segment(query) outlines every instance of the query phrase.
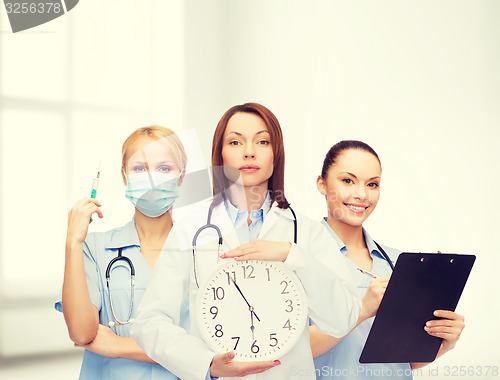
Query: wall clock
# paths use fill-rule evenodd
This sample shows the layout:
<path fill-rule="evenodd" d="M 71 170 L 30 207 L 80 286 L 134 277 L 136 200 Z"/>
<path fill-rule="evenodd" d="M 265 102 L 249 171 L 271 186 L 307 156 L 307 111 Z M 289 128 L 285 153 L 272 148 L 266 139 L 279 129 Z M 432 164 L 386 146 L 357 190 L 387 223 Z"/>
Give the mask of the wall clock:
<path fill-rule="evenodd" d="M 301 283 L 297 276 L 281 262 L 261 261 L 238 261 L 228 259 L 218 266 L 199 290 L 196 314 L 198 327 L 204 340 L 215 352 L 222 353 L 234 350 L 236 360 L 247 361 L 275 360 L 286 354 L 297 342 L 307 324 L 308 307 L 305 292 Z"/>

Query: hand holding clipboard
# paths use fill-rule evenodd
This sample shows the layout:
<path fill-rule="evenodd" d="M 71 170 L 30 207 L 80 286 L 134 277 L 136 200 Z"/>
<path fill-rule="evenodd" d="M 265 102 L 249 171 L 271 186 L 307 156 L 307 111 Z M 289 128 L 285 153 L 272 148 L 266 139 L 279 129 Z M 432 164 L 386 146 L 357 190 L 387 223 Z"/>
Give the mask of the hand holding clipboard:
<path fill-rule="evenodd" d="M 413 253 L 402 253 L 399 257 L 360 358 L 360 363 L 395 363 L 430 362 L 434 360 L 441 344 L 441 338 L 429 335 L 424 328 L 427 322 L 431 321 L 431 328 L 440 330 L 441 328 L 433 313 L 437 310 L 444 311 L 449 310 L 454 311 L 476 258 L 472 255 Z M 445 313 L 439 317 L 446 318 Z"/>

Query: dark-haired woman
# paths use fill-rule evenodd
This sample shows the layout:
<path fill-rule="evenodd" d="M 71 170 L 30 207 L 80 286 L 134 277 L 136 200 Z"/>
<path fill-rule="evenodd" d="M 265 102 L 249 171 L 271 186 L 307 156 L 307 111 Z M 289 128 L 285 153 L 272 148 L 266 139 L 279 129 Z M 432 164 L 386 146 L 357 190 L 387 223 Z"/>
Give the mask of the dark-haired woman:
<path fill-rule="evenodd" d="M 358 319 L 356 327 L 344 338 L 336 339 L 321 333 L 315 326 L 311 326 L 311 343 L 318 379 L 332 378 L 361 379 L 412 378 L 412 369 L 420 368 L 428 363 L 360 364 L 359 358 L 392 271 L 391 266 L 374 241 L 363 227 L 364 222 L 374 210 L 379 200 L 381 177 L 381 164 L 377 153 L 364 142 L 348 140 L 339 142 L 330 149 L 325 158 L 321 174 L 317 180 L 317 186 L 320 193 L 326 197 L 328 215 L 322 222 L 330 234 L 332 243 L 337 243 L 358 288 L 359 295 L 362 299 L 362 311 Z M 442 319 L 427 322 L 425 329 L 429 335 L 444 338 L 437 357 L 454 348 L 464 327 L 464 317 L 454 312 L 445 310 L 435 310 L 434 315 Z M 381 246 L 393 264 L 401 251 L 388 247 Z M 361 272 L 357 268 L 373 273 L 379 277 L 373 278 Z"/>
<path fill-rule="evenodd" d="M 220 228 L 224 237 L 221 259 L 281 261 L 299 277 L 306 291 L 309 314 L 322 330 L 334 336 L 344 336 L 354 325 L 360 312 L 360 302 L 350 281 L 345 263 L 340 255 L 330 255 L 330 271 L 313 257 L 325 252 L 324 248 L 318 244 L 327 233 L 322 226 L 297 214 L 297 244 L 294 243 L 294 215 L 284 194 L 284 152 L 282 132 L 277 119 L 271 111 L 256 102 L 231 107 L 220 120 L 214 134 L 212 152 L 214 198 L 212 204 L 211 222 Z M 213 244 L 205 249 L 198 239 L 198 258 L 195 265 L 190 251 L 169 252 L 161 256 L 139 310 L 132 333 L 146 353 L 182 379 L 197 380 L 210 376 L 225 378 L 247 376 L 256 379 L 284 379 L 295 377 L 315 379 L 314 363 L 309 342 L 309 330 L 305 325 L 297 344 L 279 360 L 247 363 L 234 360 L 234 352 L 215 353 L 199 338 L 200 334 L 194 323 L 189 333 L 178 327 L 178 317 L 183 296 L 188 294 L 191 316 L 194 311 L 198 287 L 216 266 L 219 258 Z M 200 213 L 201 221 L 189 223 L 176 222 L 174 230 L 178 238 L 186 232 L 180 226 L 188 230 L 191 226 L 200 227 L 207 222 L 207 210 Z M 187 234 L 187 240 L 193 239 L 194 231 Z"/>

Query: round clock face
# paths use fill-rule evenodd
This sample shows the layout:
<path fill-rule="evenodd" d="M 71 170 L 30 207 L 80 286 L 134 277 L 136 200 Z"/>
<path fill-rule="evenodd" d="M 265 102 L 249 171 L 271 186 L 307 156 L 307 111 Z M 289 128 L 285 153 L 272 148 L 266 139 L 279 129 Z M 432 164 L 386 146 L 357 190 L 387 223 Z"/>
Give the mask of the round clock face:
<path fill-rule="evenodd" d="M 209 277 L 204 286 L 199 289 L 196 312 L 198 325 L 203 338 L 215 352 L 222 353 L 234 351 L 236 355 L 236 360 L 247 361 L 275 360 L 287 353 L 296 343 L 307 323 L 308 310 L 305 293 L 301 283 L 295 274 L 281 263 L 265 261 L 239 261 L 229 260 L 218 267 Z"/>

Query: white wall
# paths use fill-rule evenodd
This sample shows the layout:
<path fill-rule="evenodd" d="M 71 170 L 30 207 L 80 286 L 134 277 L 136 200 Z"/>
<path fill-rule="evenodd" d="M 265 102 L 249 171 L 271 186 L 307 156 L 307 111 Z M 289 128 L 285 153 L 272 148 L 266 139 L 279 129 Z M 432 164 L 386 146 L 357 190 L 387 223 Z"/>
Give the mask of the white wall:
<path fill-rule="evenodd" d="M 378 241 L 406 250 L 476 253 L 477 262 L 457 310 L 466 316 L 467 326 L 456 349 L 438 362 L 444 372 L 444 365 L 499 365 L 495 347 L 500 335 L 496 322 L 500 286 L 493 280 L 500 261 L 494 238 L 500 226 L 495 195 L 500 184 L 498 172 L 499 150 L 500 27 L 497 21 L 500 5 L 497 1 L 319 1 L 223 1 L 149 2 L 84 0 L 68 15 L 42 27 L 54 34 L 0 34 L 0 61 L 2 172 L 1 274 L 5 285 L 6 279 L 43 278 L 56 293 L 62 277 L 65 213 L 76 198 L 86 196 L 100 158 L 105 156 L 100 192 L 108 219 L 92 228 L 107 229 L 128 219 L 131 210 L 122 195 L 118 166 L 120 145 L 126 135 L 139 126 L 157 123 L 179 130 L 195 128 L 208 160 L 212 134 L 219 118 L 232 105 L 248 101 L 259 101 L 276 113 L 284 131 L 287 156 L 286 186 L 290 202 L 317 219 L 325 213 L 324 203 L 314 185 L 327 149 L 341 139 L 361 139 L 374 147 L 383 163 L 382 200 L 366 226 Z M 27 83 L 15 79 L 24 75 L 31 50 L 42 67 Z M 44 102 L 25 114 L 26 101 L 40 98 Z M 30 151 L 50 157 L 43 165 Z M 18 249 L 18 241 L 31 245 Z M 34 203 L 22 202 L 29 194 Z M 49 144 L 44 130 L 53 138 Z M 19 136 L 20 127 L 29 128 Z M 28 233 L 32 242 L 23 241 Z"/>

